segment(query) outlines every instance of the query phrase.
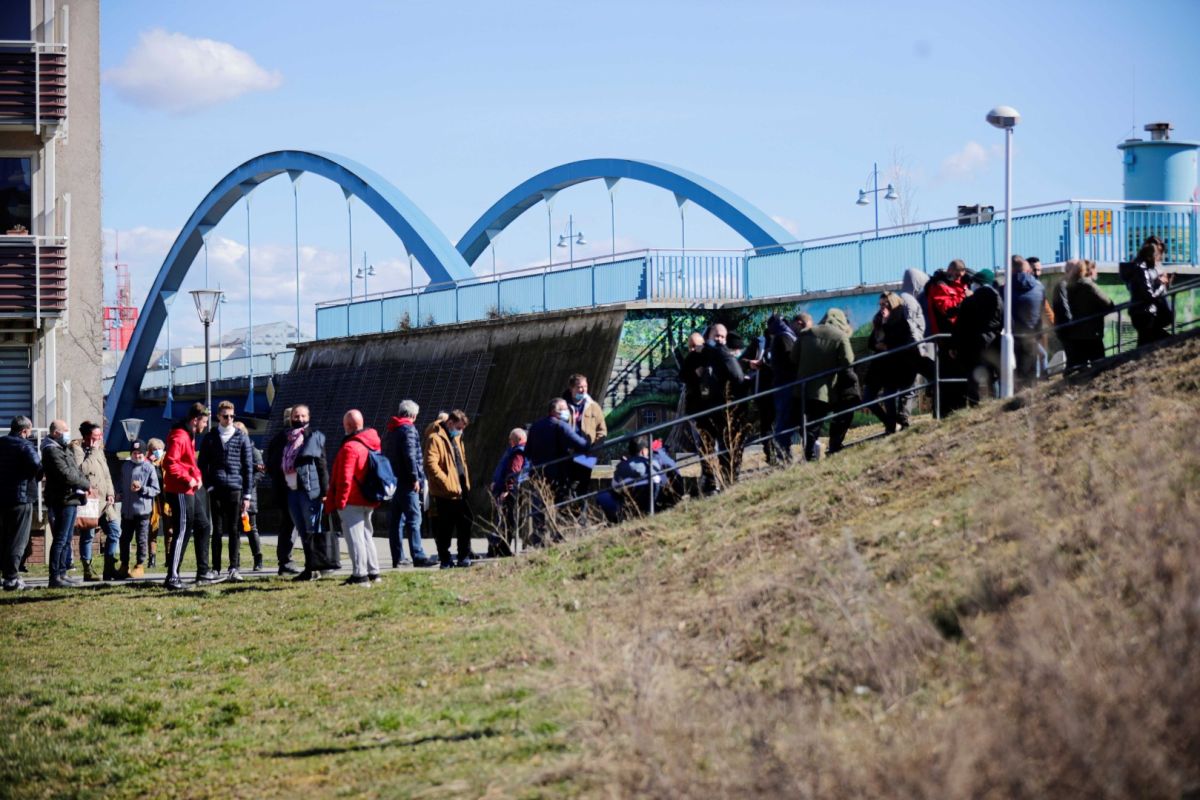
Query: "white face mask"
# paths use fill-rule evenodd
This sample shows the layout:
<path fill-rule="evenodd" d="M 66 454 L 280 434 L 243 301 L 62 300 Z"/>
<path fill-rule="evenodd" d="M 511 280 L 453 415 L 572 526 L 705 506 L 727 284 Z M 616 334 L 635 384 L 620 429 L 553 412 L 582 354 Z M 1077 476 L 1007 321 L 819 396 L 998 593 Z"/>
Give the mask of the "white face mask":
<path fill-rule="evenodd" d="M 569 410 L 563 409 L 558 412 L 558 416 L 562 421 L 566 422 L 570 422 L 571 416 Z"/>

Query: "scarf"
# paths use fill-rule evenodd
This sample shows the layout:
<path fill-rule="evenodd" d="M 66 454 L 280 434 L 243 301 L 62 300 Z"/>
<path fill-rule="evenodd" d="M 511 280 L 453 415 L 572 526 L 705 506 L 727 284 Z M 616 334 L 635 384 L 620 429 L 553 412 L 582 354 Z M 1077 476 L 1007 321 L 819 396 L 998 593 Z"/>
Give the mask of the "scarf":
<path fill-rule="evenodd" d="M 291 429 L 287 432 L 288 442 L 283 453 L 282 466 L 285 474 L 294 474 L 296 471 L 296 462 L 304 445 L 306 427 L 304 428 L 295 428 Z"/>

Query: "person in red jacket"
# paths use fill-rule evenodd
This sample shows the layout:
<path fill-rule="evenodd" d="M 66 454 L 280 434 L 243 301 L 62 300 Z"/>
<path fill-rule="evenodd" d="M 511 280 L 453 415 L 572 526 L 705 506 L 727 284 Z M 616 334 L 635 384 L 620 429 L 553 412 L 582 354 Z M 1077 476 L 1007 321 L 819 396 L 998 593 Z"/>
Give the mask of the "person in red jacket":
<path fill-rule="evenodd" d="M 197 583 L 214 582 L 218 576 L 209 569 L 209 525 L 206 500 L 198 491 L 202 485 L 201 473 L 197 463 L 194 440 L 206 430 L 209 420 L 209 411 L 202 403 L 196 402 L 190 407 L 187 417 L 174 425 L 168 436 L 162 465 L 163 473 L 163 493 L 166 499 L 167 515 L 166 539 L 167 553 L 166 557 L 167 575 L 164 585 L 168 590 L 180 590 L 184 587 L 178 575 L 189 538 L 194 538 L 197 564 Z"/>
<path fill-rule="evenodd" d="M 378 556 L 374 539 L 372 516 L 378 504 L 363 496 L 360 486 L 368 468 L 368 452 L 381 450 L 381 439 L 373 428 L 364 428 L 363 416 L 359 410 L 350 410 L 344 415 L 343 425 L 346 436 L 336 456 L 331 470 L 329 490 L 325 500 L 325 510 L 329 513 L 339 512 L 352 564 L 352 574 L 343 584 L 368 587 L 374 582 L 381 580 Z"/>
<path fill-rule="evenodd" d="M 928 281 L 925 291 L 929 312 L 928 318 L 930 334 L 952 333 L 958 307 L 969 293 L 966 279 L 967 267 L 961 259 L 952 260 L 946 269 L 937 271 Z"/>

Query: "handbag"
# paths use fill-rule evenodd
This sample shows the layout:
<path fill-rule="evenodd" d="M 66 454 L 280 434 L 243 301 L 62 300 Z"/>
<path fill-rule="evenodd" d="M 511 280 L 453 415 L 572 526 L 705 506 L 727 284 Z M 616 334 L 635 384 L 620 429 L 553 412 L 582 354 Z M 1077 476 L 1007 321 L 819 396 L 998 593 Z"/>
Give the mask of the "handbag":
<path fill-rule="evenodd" d="M 85 503 L 78 507 L 75 520 L 75 529 L 80 530 L 89 530 L 99 526 L 102 509 L 100 498 L 89 494 Z"/>

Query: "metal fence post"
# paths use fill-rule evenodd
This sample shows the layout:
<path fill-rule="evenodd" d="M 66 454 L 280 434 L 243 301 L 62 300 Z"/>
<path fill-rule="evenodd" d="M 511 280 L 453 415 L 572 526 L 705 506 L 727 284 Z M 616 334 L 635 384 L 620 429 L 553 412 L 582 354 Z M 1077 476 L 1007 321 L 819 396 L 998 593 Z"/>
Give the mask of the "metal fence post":
<path fill-rule="evenodd" d="M 922 271 L 927 273 L 929 272 L 927 250 L 927 237 L 929 230 L 928 222 L 921 232 L 922 269 Z"/>
<path fill-rule="evenodd" d="M 859 278 L 858 285 L 861 286 L 865 285 L 865 280 L 863 256 L 863 241 L 861 233 L 858 240 L 858 262 Z"/>
<path fill-rule="evenodd" d="M 800 284 L 800 290 L 802 294 L 806 292 L 805 283 L 804 260 L 805 248 L 802 242 L 800 245 L 799 256 Z"/>
<path fill-rule="evenodd" d="M 591 304 L 594 309 L 597 305 L 596 294 L 596 263 L 594 259 L 591 264 L 590 274 L 591 282 Z"/>
<path fill-rule="evenodd" d="M 941 420 L 941 387 L 940 364 L 940 349 L 939 342 L 935 339 L 934 344 L 934 410 L 935 420 Z"/>

